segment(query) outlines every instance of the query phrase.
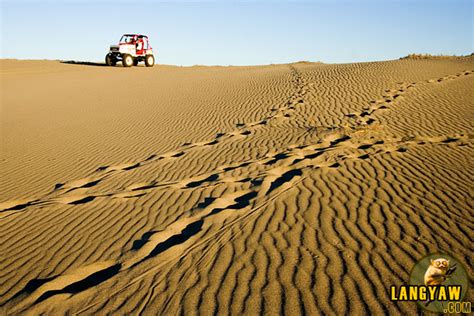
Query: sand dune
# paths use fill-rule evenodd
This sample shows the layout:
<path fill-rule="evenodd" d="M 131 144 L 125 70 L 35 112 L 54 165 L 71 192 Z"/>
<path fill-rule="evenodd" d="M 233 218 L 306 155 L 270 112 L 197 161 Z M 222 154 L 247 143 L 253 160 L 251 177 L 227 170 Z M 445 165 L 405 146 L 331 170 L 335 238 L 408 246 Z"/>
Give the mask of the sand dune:
<path fill-rule="evenodd" d="M 183 313 L 309 314 L 416 313 L 416 304 L 389 302 L 389 286 L 406 283 L 413 263 L 430 252 L 445 251 L 456 255 L 472 273 L 473 204 L 472 200 L 473 108 L 474 58 L 404 60 L 347 64 L 302 63 L 246 67 L 136 67 L 128 69 L 43 61 L 1 60 L 2 90 L 0 180 L 0 312 L 9 314 Z"/>

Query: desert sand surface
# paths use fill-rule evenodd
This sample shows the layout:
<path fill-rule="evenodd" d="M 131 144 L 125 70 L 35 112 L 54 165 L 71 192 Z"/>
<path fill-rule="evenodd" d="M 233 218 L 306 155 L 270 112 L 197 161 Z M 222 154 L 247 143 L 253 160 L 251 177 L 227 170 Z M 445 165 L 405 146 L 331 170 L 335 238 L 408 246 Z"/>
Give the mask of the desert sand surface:
<path fill-rule="evenodd" d="M 465 263 L 469 275 L 473 276 L 473 209 L 474 61 L 473 57 L 437 59 L 408 59 L 380 62 L 333 64 L 303 62 L 280 65 L 237 67 L 186 67 L 166 66 L 122 68 L 43 61 L 1 60 L 0 251 L 0 314 L 187 314 L 383 314 L 416 313 L 415 303 L 392 303 L 389 298 L 389 286 L 405 284 L 416 261 L 432 252 L 449 252 Z"/>

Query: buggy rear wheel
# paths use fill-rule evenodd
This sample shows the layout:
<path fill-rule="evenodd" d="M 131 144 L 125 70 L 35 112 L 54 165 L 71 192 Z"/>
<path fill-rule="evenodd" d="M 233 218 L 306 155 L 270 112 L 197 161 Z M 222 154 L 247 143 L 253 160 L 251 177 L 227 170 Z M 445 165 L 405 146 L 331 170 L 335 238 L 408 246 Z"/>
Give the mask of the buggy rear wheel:
<path fill-rule="evenodd" d="M 154 56 L 152 55 L 147 55 L 145 58 L 145 65 L 148 67 L 153 67 L 154 63 Z"/>
<path fill-rule="evenodd" d="M 130 67 L 132 66 L 134 61 L 133 60 L 132 56 L 128 54 L 124 54 L 122 57 L 122 63 L 124 67 Z"/>

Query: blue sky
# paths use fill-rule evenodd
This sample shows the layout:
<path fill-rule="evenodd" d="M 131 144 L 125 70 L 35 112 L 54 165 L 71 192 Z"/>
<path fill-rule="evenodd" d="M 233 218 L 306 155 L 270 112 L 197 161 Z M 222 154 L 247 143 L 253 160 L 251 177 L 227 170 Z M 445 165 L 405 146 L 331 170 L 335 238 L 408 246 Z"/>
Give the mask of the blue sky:
<path fill-rule="evenodd" d="M 335 63 L 394 59 L 412 53 L 451 54 L 463 55 L 473 53 L 473 0 L 425 1 L 421 0 L 299 1 L 167 1 L 53 1 L 1 0 L 1 57 L 25 59 L 56 59 L 90 61 L 102 61 L 108 50 L 109 45 L 116 43 L 123 33 L 141 33 L 149 35 L 152 45 L 156 52 L 157 63 L 181 65 L 245 65 L 282 63 L 305 60 Z"/>

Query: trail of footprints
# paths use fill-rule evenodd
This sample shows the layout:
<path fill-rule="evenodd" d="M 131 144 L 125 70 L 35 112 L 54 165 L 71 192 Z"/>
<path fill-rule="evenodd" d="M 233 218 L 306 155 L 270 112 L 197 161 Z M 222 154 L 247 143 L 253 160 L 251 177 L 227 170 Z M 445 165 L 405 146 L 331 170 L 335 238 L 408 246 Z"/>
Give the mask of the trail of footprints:
<path fill-rule="evenodd" d="M 64 194 L 77 189 L 90 188 L 96 185 L 106 179 L 120 173 L 138 168 L 153 163 L 179 158 L 194 149 L 210 147 L 236 137 L 247 137 L 252 134 L 251 130 L 268 124 L 270 120 L 288 118 L 291 112 L 295 110 L 296 105 L 303 103 L 303 98 L 305 91 L 300 73 L 294 66 L 290 65 L 292 77 L 292 81 L 295 91 L 289 98 L 285 105 L 281 108 L 277 109 L 272 109 L 272 114 L 265 118 L 259 121 L 246 123 L 239 123 L 236 125 L 237 129 L 226 133 L 218 133 L 214 139 L 207 141 L 192 143 L 186 143 L 181 146 L 181 150 L 168 152 L 160 155 L 154 154 L 139 162 L 99 167 L 90 177 L 74 181 L 56 184 L 53 191 L 38 199 L 25 199 L 9 201 L 0 204 L 0 219 L 2 212 L 11 211 L 20 211 L 34 205 L 43 205 L 50 195 Z M 105 193 L 102 195 L 85 195 L 69 196 L 66 198 L 60 198 L 50 199 L 51 202 L 56 202 L 66 204 L 81 204 L 92 201 L 97 197 L 102 197 L 114 195 L 116 197 L 123 197 L 140 196 L 138 192 L 131 195 L 127 193 L 118 193 L 116 195 L 109 193 Z"/>
<path fill-rule="evenodd" d="M 237 124 L 237 129 L 227 133 L 219 133 L 213 140 L 195 143 L 188 143 L 183 145 L 181 150 L 168 152 L 160 155 L 152 155 L 140 162 L 109 166 L 100 166 L 92 176 L 78 180 L 56 184 L 52 193 L 56 195 L 68 193 L 76 189 L 91 188 L 105 179 L 118 173 L 138 168 L 159 161 L 179 158 L 194 148 L 201 148 L 215 145 L 225 140 L 235 137 L 246 137 L 252 134 L 251 128 L 267 124 L 269 120 L 289 117 L 289 112 L 294 111 L 296 106 L 303 103 L 303 97 L 306 92 L 304 83 L 300 74 L 296 68 L 290 65 L 295 92 L 290 97 L 287 103 L 280 109 L 272 111 L 274 113 L 261 121 Z M 170 185 L 166 184 L 149 183 L 130 188 L 121 192 L 113 192 L 91 195 L 70 195 L 66 197 L 57 197 L 48 199 L 50 193 L 39 199 L 27 199 L 8 201 L 0 204 L 0 214 L 9 211 L 20 211 L 30 206 L 57 203 L 76 205 L 90 202 L 99 197 L 138 197 L 144 194 L 143 190 Z M 372 124 L 376 120 L 371 115 L 377 111 L 387 109 L 390 104 L 403 95 L 406 91 L 415 87 L 417 83 L 406 84 L 400 83 L 399 89 L 387 90 L 382 99 L 370 101 L 371 106 L 365 107 L 361 112 L 348 114 L 345 116 L 355 119 L 356 129 Z M 454 75 L 450 75 L 437 79 L 426 80 L 425 83 L 438 83 L 448 80 L 452 80 L 467 75 L 471 75 L 474 71 L 464 71 Z M 197 180 L 186 186 L 188 188 L 192 187 L 201 181 Z M 259 162 L 243 162 L 242 165 L 246 165 Z M 224 168 L 230 170 L 235 167 L 229 166 Z"/>
<path fill-rule="evenodd" d="M 212 146 L 234 137 L 247 137 L 253 133 L 249 129 L 268 124 L 269 120 L 289 117 L 291 112 L 295 110 L 296 106 L 304 102 L 304 96 L 306 92 L 304 83 L 300 74 L 294 66 L 290 65 L 293 83 L 295 91 L 284 106 L 278 109 L 273 109 L 272 114 L 262 120 L 245 124 L 239 123 L 236 130 L 226 133 L 218 133 L 213 140 L 194 143 L 184 143 L 181 150 L 168 152 L 160 155 L 152 155 L 140 162 L 98 167 L 93 176 L 69 182 L 56 184 L 52 193 L 56 194 L 65 194 L 77 189 L 90 188 L 96 185 L 105 179 L 121 172 L 132 170 L 155 162 L 178 158 L 184 155 L 192 149 Z M 56 197 L 48 199 L 50 193 L 38 199 L 25 199 L 9 201 L 0 204 L 0 214 L 9 211 L 15 212 L 23 210 L 30 206 L 57 203 L 74 205 L 87 203 L 101 197 L 114 197 L 119 198 L 138 197 L 145 194 L 144 190 L 171 185 L 166 184 L 149 183 L 130 188 L 121 192 L 109 192 L 91 195 L 69 195 L 65 197 Z M 351 119 L 355 119 L 355 128 L 362 128 L 375 122 L 372 114 L 377 111 L 388 109 L 390 105 L 407 91 L 419 84 L 415 82 L 410 84 L 400 83 L 398 89 L 385 90 L 386 94 L 381 99 L 369 101 L 370 105 L 366 107 L 360 112 L 346 114 Z M 465 71 L 452 75 L 445 76 L 438 79 L 425 80 L 424 83 L 438 83 L 472 74 L 474 71 Z M 195 180 L 187 188 L 193 187 L 200 180 Z M 243 166 L 257 162 L 242 162 Z M 227 169 L 232 170 L 233 166 L 228 166 Z"/>
<path fill-rule="evenodd" d="M 15 310 L 20 311 L 27 307 L 41 302 L 53 296 L 61 294 L 74 294 L 86 290 L 103 282 L 122 272 L 135 267 L 175 246 L 186 243 L 201 231 L 206 218 L 228 209 L 237 210 L 247 208 L 250 204 L 250 200 L 254 198 L 255 192 L 251 190 L 244 190 L 213 199 L 205 205 L 195 207 L 200 210 L 194 215 L 175 222 L 162 231 L 145 233 L 140 240 L 135 241 L 133 247 L 116 262 L 112 261 L 99 262 L 70 271 L 65 274 L 46 279 L 33 279 L 13 298 L 20 301 Z"/>
<path fill-rule="evenodd" d="M 190 244 L 206 223 L 206 219 L 225 211 L 243 211 L 257 208 L 256 199 L 261 198 L 262 204 L 274 195 L 291 187 L 305 176 L 306 171 L 322 168 L 328 170 L 340 167 L 343 161 L 351 159 L 367 159 L 374 156 L 394 152 L 403 153 L 413 146 L 434 145 L 462 146 L 472 142 L 474 135 L 460 135 L 449 137 L 407 137 L 402 139 L 359 141 L 354 142 L 349 135 L 333 135 L 316 144 L 290 147 L 287 151 L 267 156 L 259 160 L 243 162 L 235 165 L 223 166 L 214 172 L 172 183 L 141 183 L 130 186 L 123 192 L 108 193 L 88 196 L 91 200 L 98 197 L 117 197 L 121 195 L 140 196 L 157 187 L 170 187 L 183 190 L 205 186 L 239 182 L 250 182 L 249 189 L 238 191 L 215 198 L 209 198 L 195 206 L 191 216 L 178 220 L 161 231 L 145 233 L 140 240 L 135 241 L 133 247 L 116 262 L 100 262 L 45 280 L 36 279 L 29 282 L 27 286 L 14 296 L 23 299 L 18 306 L 19 310 L 29 305 L 39 303 L 57 294 L 74 294 L 97 285 L 124 271 L 135 267 L 175 246 Z M 270 168 L 252 178 L 225 176 L 228 171 L 246 167 L 252 164 L 259 164 Z M 328 160 L 327 153 L 347 152 L 347 149 L 353 149 L 351 154 L 332 155 Z M 72 198 L 68 201 L 63 200 L 62 203 L 78 204 L 79 200 Z M 86 185 L 91 182 L 77 182 Z"/>
<path fill-rule="evenodd" d="M 409 90 L 415 88 L 418 84 L 435 83 L 440 83 L 445 81 L 459 78 L 463 76 L 471 75 L 474 71 L 474 70 L 470 71 L 466 70 L 466 71 L 461 72 L 454 75 L 449 75 L 442 77 L 438 79 L 431 79 L 424 81 L 420 82 L 406 83 L 400 82 L 397 89 L 389 89 L 385 90 L 386 95 L 383 95 L 382 99 L 373 100 L 369 101 L 370 105 L 363 108 L 362 111 L 346 114 L 347 117 L 354 120 L 355 125 L 358 126 L 370 125 L 376 122 L 375 118 L 371 115 L 378 111 L 390 109 L 394 102 L 398 99 L 402 97 Z"/>
<path fill-rule="evenodd" d="M 350 113 L 345 116 L 355 119 L 355 124 L 359 126 L 368 125 L 374 124 L 375 120 L 371 115 L 377 111 L 389 109 L 392 102 L 403 96 L 406 91 L 415 87 L 416 83 L 406 84 L 400 83 L 398 89 L 390 90 L 385 90 L 385 94 L 382 99 L 375 100 L 369 101 L 370 105 L 363 108 L 361 112 Z"/>
<path fill-rule="evenodd" d="M 470 75 L 474 73 L 474 70 L 466 70 L 453 75 L 449 75 L 436 79 L 430 79 L 425 82 L 430 83 L 440 83 L 444 81 L 447 81 L 459 78 L 460 77 Z"/>
<path fill-rule="evenodd" d="M 74 205 L 88 203 L 100 198 L 136 198 L 144 195 L 155 189 L 171 188 L 177 190 L 188 190 L 206 186 L 213 186 L 232 183 L 248 183 L 248 189 L 242 190 L 215 198 L 211 197 L 195 206 L 191 216 L 178 220 L 161 231 L 150 231 L 134 242 L 132 248 L 116 261 L 95 263 L 51 278 L 31 280 L 14 298 L 20 301 L 16 308 L 19 311 L 59 294 L 71 295 L 91 288 L 176 246 L 190 244 L 206 223 L 206 219 L 226 211 L 247 211 L 258 208 L 257 201 L 261 204 L 290 187 L 303 178 L 308 171 L 320 168 L 328 171 L 339 168 L 345 160 L 366 160 L 376 156 L 395 152 L 403 153 L 415 146 L 439 145 L 450 146 L 472 145 L 473 135 L 457 135 L 433 137 L 410 137 L 388 139 L 358 138 L 349 133 L 335 131 L 327 135 L 317 143 L 303 146 L 294 145 L 281 152 L 269 154 L 259 159 L 245 161 L 220 167 L 212 172 L 177 181 L 164 183 L 155 182 L 137 183 L 117 191 L 73 195 L 74 190 L 91 188 L 107 178 L 121 172 L 132 170 L 147 164 L 163 160 L 177 159 L 193 148 L 211 146 L 225 139 L 238 136 L 245 137 L 251 133 L 248 128 L 264 124 L 270 119 L 284 117 L 287 110 L 291 111 L 296 104 L 302 103 L 304 90 L 300 76 L 296 69 L 292 68 L 296 92 L 290 99 L 289 103 L 274 115 L 263 121 L 242 125 L 234 132 L 218 134 L 215 140 L 200 143 L 184 144 L 182 150 L 151 156 L 141 162 L 112 166 L 99 167 L 90 177 L 78 180 L 56 184 L 53 191 L 54 197 L 49 194 L 39 199 L 11 201 L 0 205 L 0 214 L 13 214 L 34 205 L 46 205 L 56 203 Z M 374 100 L 369 108 L 349 116 L 365 120 L 365 124 L 370 124 L 370 115 L 375 111 L 382 109 L 399 97 L 407 90 L 414 87 L 416 83 L 401 84 L 399 89 L 387 90 L 383 100 Z M 264 170 L 251 177 L 229 175 L 233 170 L 249 167 L 256 164 Z M 455 77 L 471 74 L 473 71 L 466 71 Z M 453 76 L 447 76 L 442 80 L 451 80 Z M 442 82 L 438 80 L 429 82 Z"/>

